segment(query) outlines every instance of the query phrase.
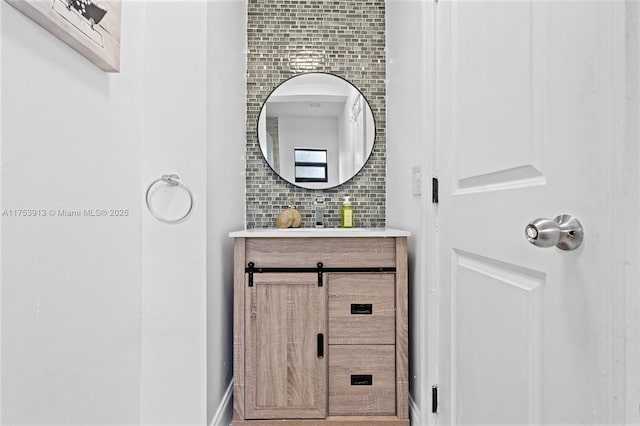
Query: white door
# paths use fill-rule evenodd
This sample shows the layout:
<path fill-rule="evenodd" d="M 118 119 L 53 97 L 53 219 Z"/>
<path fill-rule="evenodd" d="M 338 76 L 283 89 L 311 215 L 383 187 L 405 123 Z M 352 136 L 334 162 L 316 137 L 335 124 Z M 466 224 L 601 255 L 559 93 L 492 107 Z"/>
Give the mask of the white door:
<path fill-rule="evenodd" d="M 625 155 L 625 2 L 481 1 L 440 1 L 437 6 L 437 139 L 440 186 L 438 210 L 439 242 L 439 410 L 438 424 L 602 424 L 624 420 L 624 287 L 625 219 L 625 206 L 638 202 L 638 196 L 624 193 Z M 574 251 L 536 247 L 525 240 L 525 226 L 535 218 L 549 218 L 568 213 L 581 220 L 585 233 L 583 245 Z"/>

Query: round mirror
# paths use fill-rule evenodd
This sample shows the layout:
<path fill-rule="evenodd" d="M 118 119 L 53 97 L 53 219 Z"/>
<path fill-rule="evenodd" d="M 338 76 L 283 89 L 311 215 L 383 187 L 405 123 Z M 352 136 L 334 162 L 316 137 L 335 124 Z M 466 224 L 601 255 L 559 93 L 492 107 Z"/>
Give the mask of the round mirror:
<path fill-rule="evenodd" d="M 371 154 L 375 139 L 375 121 L 369 104 L 357 88 L 347 81 L 335 75 L 323 73 L 308 73 L 299 75 L 285 81 L 274 90 L 263 104 L 258 121 L 258 139 L 264 157 L 273 170 L 285 180 L 297 186 L 310 189 L 323 189 L 335 187 L 351 179 L 362 169 Z"/>

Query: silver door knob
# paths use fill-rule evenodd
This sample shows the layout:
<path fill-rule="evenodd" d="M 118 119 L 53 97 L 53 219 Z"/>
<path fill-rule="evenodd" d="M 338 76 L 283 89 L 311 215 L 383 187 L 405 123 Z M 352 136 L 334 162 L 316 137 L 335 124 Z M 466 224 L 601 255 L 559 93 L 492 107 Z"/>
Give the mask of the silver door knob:
<path fill-rule="evenodd" d="M 555 246 L 560 249 L 569 251 L 578 248 L 581 244 L 583 240 L 583 228 L 579 221 L 573 216 L 566 214 L 557 216 L 554 220 L 541 218 L 533 221 L 528 224 L 525 229 L 525 234 L 528 241 L 532 244 L 536 246 L 545 248 Z"/>

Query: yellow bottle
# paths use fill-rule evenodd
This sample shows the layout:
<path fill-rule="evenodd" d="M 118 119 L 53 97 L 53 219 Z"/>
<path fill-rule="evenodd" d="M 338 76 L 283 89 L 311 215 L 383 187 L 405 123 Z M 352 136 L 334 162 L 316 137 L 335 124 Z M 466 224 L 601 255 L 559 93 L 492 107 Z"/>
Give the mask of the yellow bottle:
<path fill-rule="evenodd" d="M 341 210 L 341 228 L 353 228 L 354 224 L 354 217 L 353 208 L 349 199 L 351 197 L 344 197 L 344 201 Z"/>

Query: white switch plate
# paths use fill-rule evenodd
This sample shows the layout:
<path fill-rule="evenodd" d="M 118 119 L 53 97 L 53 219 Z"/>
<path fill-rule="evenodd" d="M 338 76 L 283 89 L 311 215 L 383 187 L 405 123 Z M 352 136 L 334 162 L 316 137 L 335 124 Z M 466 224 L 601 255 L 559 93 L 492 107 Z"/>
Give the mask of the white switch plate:
<path fill-rule="evenodd" d="M 412 169 L 412 191 L 413 195 L 421 195 L 422 193 L 422 179 L 421 166 L 414 166 Z"/>

